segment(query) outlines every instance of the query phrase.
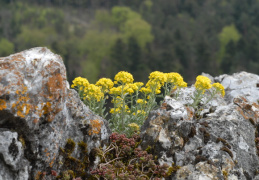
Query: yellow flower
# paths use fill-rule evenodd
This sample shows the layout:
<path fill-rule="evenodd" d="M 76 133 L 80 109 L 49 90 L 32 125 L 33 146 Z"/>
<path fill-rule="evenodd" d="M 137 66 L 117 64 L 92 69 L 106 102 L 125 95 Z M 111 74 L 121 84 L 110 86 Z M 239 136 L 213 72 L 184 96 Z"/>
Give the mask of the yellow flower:
<path fill-rule="evenodd" d="M 160 90 L 162 85 L 161 85 L 160 81 L 156 81 L 152 79 L 148 81 L 146 85 L 147 88 L 151 89 L 152 92 L 153 90 L 155 94 L 159 94 L 162 92 Z"/>
<path fill-rule="evenodd" d="M 85 95 L 85 98 L 83 99 L 87 99 L 89 100 L 93 99 L 97 100 L 98 103 L 104 96 L 104 95 L 101 90 L 101 87 L 97 86 L 93 84 L 89 84 L 85 89 L 84 91 Z"/>
<path fill-rule="evenodd" d="M 119 105 L 119 107 L 115 108 L 111 108 L 110 113 L 115 114 L 113 113 L 118 113 L 118 114 L 122 113 L 122 109 L 123 105 L 121 105 L 123 104 Z M 124 111 L 128 113 L 130 113 L 129 107 L 126 105 L 124 107 Z"/>
<path fill-rule="evenodd" d="M 166 74 L 163 73 L 159 71 L 155 71 L 151 73 L 150 72 L 149 79 L 153 81 L 158 82 L 161 84 L 162 87 L 167 80 L 167 78 Z"/>
<path fill-rule="evenodd" d="M 217 90 L 216 91 L 220 92 L 220 93 L 224 98 L 225 92 L 224 87 L 222 84 L 218 83 L 215 83 L 211 86 L 213 87 Z"/>
<path fill-rule="evenodd" d="M 140 114 L 145 115 L 147 113 L 143 110 L 139 110 L 138 109 L 137 114 Z"/>
<path fill-rule="evenodd" d="M 115 84 L 119 83 L 124 84 L 132 83 L 134 80 L 132 74 L 129 73 L 125 71 L 120 71 L 120 72 L 116 74 L 114 80 L 115 78 Z"/>
<path fill-rule="evenodd" d="M 107 78 L 103 78 L 99 79 L 96 83 L 96 85 L 101 87 L 102 91 L 105 93 L 107 93 L 109 90 L 110 89 L 114 86 L 114 84 L 111 79 Z"/>
<path fill-rule="evenodd" d="M 187 83 L 183 81 L 183 82 L 180 83 L 182 84 L 179 84 L 179 87 L 187 87 Z"/>
<path fill-rule="evenodd" d="M 144 99 L 138 99 L 136 102 L 139 104 L 144 104 L 145 103 L 146 105 L 147 101 L 142 100 Z"/>
<path fill-rule="evenodd" d="M 71 88 L 73 88 L 77 86 L 84 86 L 85 87 L 89 85 L 89 83 L 87 79 L 86 78 L 78 77 L 76 78 L 72 81 L 73 83 L 71 86 Z"/>
<path fill-rule="evenodd" d="M 136 124 L 136 123 L 132 123 L 127 125 L 135 131 L 139 131 L 139 125 Z"/>
<path fill-rule="evenodd" d="M 129 94 L 133 94 L 135 89 L 137 89 L 136 85 L 135 87 L 134 84 L 128 84 L 126 85 L 125 85 L 123 90 L 124 94 L 128 93 Z"/>
<path fill-rule="evenodd" d="M 149 94 L 153 91 L 149 88 L 143 87 L 140 89 L 140 93 L 141 92 L 145 94 Z"/>
<path fill-rule="evenodd" d="M 203 90 L 203 94 L 204 93 L 206 89 L 210 89 L 212 87 L 211 82 L 211 80 L 207 77 L 200 75 L 198 76 L 197 76 L 196 80 L 195 85 L 194 85 L 196 89 L 201 90 Z"/>
<path fill-rule="evenodd" d="M 157 89 L 155 91 L 156 94 L 160 94 L 161 92 L 161 90 Z"/>
<path fill-rule="evenodd" d="M 116 96 L 116 98 L 114 98 L 111 102 L 115 104 L 120 104 L 124 101 L 123 100 L 120 96 Z"/>
<path fill-rule="evenodd" d="M 115 87 L 111 88 L 109 93 L 115 95 L 119 96 L 120 95 L 123 93 L 124 94 L 133 94 L 134 92 L 135 86 L 134 88 L 133 84 L 125 84 L 127 85 Z"/>
<path fill-rule="evenodd" d="M 138 88 L 139 89 L 145 84 L 141 82 L 135 82 L 134 85 L 136 85 Z"/>
<path fill-rule="evenodd" d="M 183 77 L 178 73 L 172 72 L 170 73 L 166 73 L 167 79 L 166 83 L 167 81 L 167 83 L 171 83 L 175 85 L 175 86 L 182 87 L 187 87 L 187 83 L 183 81 Z"/>
<path fill-rule="evenodd" d="M 122 87 L 120 85 L 119 87 L 115 87 L 111 88 L 109 94 L 116 95 L 117 95 L 117 96 L 121 94 Z"/>

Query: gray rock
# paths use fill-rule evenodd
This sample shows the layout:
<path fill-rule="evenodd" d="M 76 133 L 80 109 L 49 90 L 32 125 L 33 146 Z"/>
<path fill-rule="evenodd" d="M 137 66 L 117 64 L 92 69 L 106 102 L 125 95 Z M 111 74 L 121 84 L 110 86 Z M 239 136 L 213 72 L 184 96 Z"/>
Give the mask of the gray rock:
<path fill-rule="evenodd" d="M 83 104 L 76 91 L 70 89 L 66 77 L 66 70 L 62 58 L 46 48 L 38 47 L 5 57 L 0 59 L 0 128 L 0 158 L 0 164 L 2 165 L 0 169 L 0 179 L 34 179 L 37 171 L 44 171 L 47 169 L 52 169 L 59 171 L 58 159 L 59 155 L 59 149 L 66 144 L 67 139 L 72 138 L 75 142 L 84 141 L 88 146 L 88 152 L 104 143 L 108 142 L 110 131 L 107 121 L 91 112 L 88 107 Z M 75 148 L 74 157 L 79 158 L 78 150 Z M 11 146 L 12 151 L 9 150 Z"/>
<path fill-rule="evenodd" d="M 258 171 L 259 163 L 255 141 L 255 137 L 258 132 L 257 128 L 259 119 L 259 105 L 254 102 L 255 96 L 250 96 L 250 101 L 241 96 L 233 97 L 231 91 L 227 90 L 229 95 L 225 99 L 219 96 L 217 96 L 204 106 L 202 111 L 198 112 L 201 116 L 194 116 L 194 109 L 188 107 L 190 100 L 185 98 L 191 95 L 187 93 L 193 93 L 195 87 L 191 87 L 182 90 L 177 99 L 166 97 L 164 102 L 160 108 L 151 112 L 150 116 L 141 128 L 141 136 L 143 139 L 141 146 L 145 149 L 148 145 L 154 148 L 155 155 L 157 155 L 160 163 L 168 163 L 167 159 L 173 159 L 174 164 L 181 167 L 178 171 L 171 176 L 171 180 L 189 179 L 187 180 L 205 179 L 230 179 L 234 180 L 245 179 L 253 179 Z M 233 102 L 228 102 L 231 96 Z"/>
<path fill-rule="evenodd" d="M 240 72 L 238 73 L 234 73 L 233 75 L 229 75 L 225 74 L 214 78 L 215 81 L 220 83 L 225 87 L 226 91 L 226 97 L 225 99 L 230 103 L 232 102 L 235 97 L 241 96 L 245 98 L 249 101 L 252 102 L 257 102 L 258 104 L 259 96 L 259 77 L 258 75 L 246 72 Z"/>

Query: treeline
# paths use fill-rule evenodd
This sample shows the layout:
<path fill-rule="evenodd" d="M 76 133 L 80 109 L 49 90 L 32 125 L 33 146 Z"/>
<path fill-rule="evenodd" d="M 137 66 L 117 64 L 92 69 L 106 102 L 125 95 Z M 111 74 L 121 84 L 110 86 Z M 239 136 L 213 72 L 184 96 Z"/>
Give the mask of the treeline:
<path fill-rule="evenodd" d="M 259 0 L 253 0 L 161 0 L 108 0 L 0 0 L 0 56 L 6 56 L 12 53 L 37 46 L 46 46 L 62 56 L 68 71 L 68 77 L 70 81 L 77 76 L 83 76 L 94 82 L 101 77 L 112 77 L 119 71 L 123 70 L 131 72 L 137 81 L 145 81 L 149 73 L 155 70 L 166 72 L 178 72 L 184 76 L 187 81 L 193 81 L 196 76 L 202 72 L 206 72 L 215 75 L 223 73 L 231 73 L 243 70 L 259 74 Z"/>

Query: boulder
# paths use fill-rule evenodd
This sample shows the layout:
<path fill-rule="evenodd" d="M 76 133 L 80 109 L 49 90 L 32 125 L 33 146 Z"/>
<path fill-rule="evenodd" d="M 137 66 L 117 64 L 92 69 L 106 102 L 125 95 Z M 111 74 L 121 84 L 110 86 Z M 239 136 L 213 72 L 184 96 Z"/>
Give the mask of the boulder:
<path fill-rule="evenodd" d="M 258 76 L 250 73 L 242 72 L 231 76 L 227 75 L 223 75 L 215 78 L 210 77 L 213 81 L 222 83 L 226 88 L 226 94 L 225 99 L 218 95 L 214 98 L 199 111 L 196 111 L 191 107 L 187 105 L 193 102 L 191 96 L 195 89 L 193 86 L 181 90 L 177 98 L 167 96 L 162 104 L 159 108 L 152 111 L 144 124 L 141 128 L 141 137 L 143 140 L 141 146 L 144 149 L 150 147 L 160 163 L 167 163 L 167 164 L 180 167 L 180 169 L 173 173 L 169 179 L 176 180 L 213 179 L 217 180 L 227 179 L 236 180 L 257 179 L 259 170 L 259 106 L 257 102 L 259 95 L 259 89 L 255 86 L 259 80 Z M 207 97 L 204 97 L 205 102 Z"/>
<path fill-rule="evenodd" d="M 224 74 L 214 78 L 214 82 L 219 82 L 224 86 L 226 90 L 226 94 L 225 99 L 228 103 L 231 103 L 235 97 L 240 96 L 245 97 L 248 101 L 253 102 L 257 102 L 258 104 L 259 98 L 259 77 L 258 75 L 246 72 L 242 71 L 244 72 L 235 73 L 231 75 Z"/>
<path fill-rule="evenodd" d="M 83 104 L 75 90 L 69 88 L 69 84 L 66 77 L 66 69 L 60 56 L 53 53 L 48 48 L 38 47 L 5 57 L 0 58 L 0 168 L 0 179 L 11 179 L 15 180 L 20 179 L 34 179 L 39 174 L 49 175 L 52 172 L 59 172 L 60 148 L 64 147 L 68 139 L 72 139 L 75 143 L 80 142 L 86 143 L 88 153 L 91 154 L 92 150 L 108 142 L 110 131 L 106 120 L 94 114 L 88 107 Z M 76 158 L 79 158 L 79 154 L 76 148 L 72 155 Z"/>

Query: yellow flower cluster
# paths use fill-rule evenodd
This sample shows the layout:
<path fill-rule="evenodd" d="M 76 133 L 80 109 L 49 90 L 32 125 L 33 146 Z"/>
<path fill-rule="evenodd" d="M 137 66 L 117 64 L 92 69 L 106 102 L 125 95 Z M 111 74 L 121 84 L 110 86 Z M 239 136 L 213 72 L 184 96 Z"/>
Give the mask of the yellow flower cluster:
<path fill-rule="evenodd" d="M 217 90 L 216 91 L 220 92 L 223 97 L 224 97 L 225 93 L 225 89 L 223 85 L 219 83 L 215 83 L 211 86 L 213 87 Z"/>
<path fill-rule="evenodd" d="M 73 83 L 71 86 L 71 88 L 75 88 L 76 86 L 81 87 L 79 86 L 84 86 L 84 87 L 89 85 L 89 83 L 87 79 L 86 78 L 78 77 L 76 78 L 72 81 Z"/>
<path fill-rule="evenodd" d="M 136 102 L 139 104 L 146 104 L 148 102 L 143 100 L 144 99 L 138 99 Z"/>
<path fill-rule="evenodd" d="M 121 106 L 116 108 L 111 108 L 110 113 L 114 114 L 115 113 L 122 113 L 123 107 L 122 109 L 123 105 L 119 105 Z M 124 108 L 125 112 L 130 113 L 130 112 L 129 108 L 126 104 Z"/>
<path fill-rule="evenodd" d="M 115 95 L 118 96 L 122 94 L 120 93 L 127 94 L 133 94 L 135 89 L 136 90 L 139 88 L 133 84 L 125 84 L 127 85 L 115 87 L 111 88 L 109 94 Z"/>
<path fill-rule="evenodd" d="M 133 94 L 135 89 L 136 91 L 138 89 L 137 86 L 136 86 L 133 84 L 126 84 L 123 89 L 123 93 L 126 94 L 126 93 L 129 94 Z"/>
<path fill-rule="evenodd" d="M 146 86 L 141 88 L 140 91 L 141 92 L 147 95 L 148 94 L 152 93 L 153 90 L 155 94 L 160 94 L 161 92 L 160 90 L 162 86 L 163 86 L 167 79 L 166 76 L 167 75 L 163 73 L 158 71 L 153 71 L 155 72 L 150 73 L 149 77 L 149 81 L 146 84 Z"/>
<path fill-rule="evenodd" d="M 161 85 L 162 87 L 164 84 L 167 80 L 166 74 L 162 72 L 157 71 L 153 71 L 155 72 L 150 73 L 149 78 L 151 81 L 159 82 Z"/>
<path fill-rule="evenodd" d="M 139 89 L 145 84 L 141 82 L 135 82 L 134 85 Z"/>
<path fill-rule="evenodd" d="M 114 84 L 111 79 L 107 78 L 103 78 L 99 79 L 96 83 L 96 85 L 101 87 L 102 91 L 105 93 L 109 92 L 109 88 L 110 90 L 114 85 Z"/>
<path fill-rule="evenodd" d="M 178 73 L 172 72 L 170 73 L 166 73 L 167 81 L 165 82 L 170 83 L 171 83 L 178 87 L 187 87 L 187 83 L 185 81 L 184 83 L 183 77 Z"/>
<path fill-rule="evenodd" d="M 207 77 L 200 75 L 196 77 L 196 81 L 194 86 L 195 86 L 196 89 L 204 91 L 202 92 L 204 93 L 206 89 L 210 89 L 212 87 L 211 82 L 211 80 Z"/>
<path fill-rule="evenodd" d="M 133 115 L 137 115 L 135 114 L 140 115 L 144 115 L 145 117 L 146 113 L 144 110 L 137 110 L 137 113 L 134 112 Z"/>
<path fill-rule="evenodd" d="M 153 91 L 149 88 L 143 87 L 140 89 L 140 93 L 141 92 L 145 94 L 148 94 L 152 92 Z"/>
<path fill-rule="evenodd" d="M 132 83 L 134 80 L 132 74 L 129 73 L 125 71 L 120 71 L 120 72 L 116 74 L 114 80 L 115 78 L 115 82 L 114 82 L 115 84 L 119 83 L 124 84 Z"/>
<path fill-rule="evenodd" d="M 92 99 L 96 99 L 98 103 L 104 96 L 104 94 L 101 90 L 101 87 L 97 86 L 93 84 L 89 84 L 89 85 L 85 87 L 84 92 L 85 94 L 84 99 L 90 100 Z"/>
<path fill-rule="evenodd" d="M 135 131 L 139 131 L 140 128 L 139 125 L 137 125 L 136 123 L 132 123 L 127 125 L 130 127 Z"/>

